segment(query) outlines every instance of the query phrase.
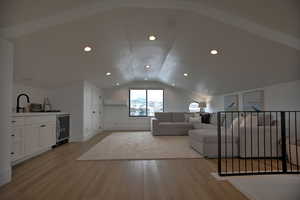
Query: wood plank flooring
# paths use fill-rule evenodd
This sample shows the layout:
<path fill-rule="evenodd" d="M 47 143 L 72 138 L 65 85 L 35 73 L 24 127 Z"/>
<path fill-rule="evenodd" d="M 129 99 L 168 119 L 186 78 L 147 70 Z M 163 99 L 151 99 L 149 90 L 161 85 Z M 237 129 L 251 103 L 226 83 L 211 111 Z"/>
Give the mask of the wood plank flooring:
<path fill-rule="evenodd" d="M 66 144 L 35 158 L 27 161 L 13 168 L 13 178 L 12 182 L 0 188 L 0 200 L 97 200 L 164 200 L 227 200 L 245 200 L 247 198 L 226 181 L 216 181 L 209 173 L 217 171 L 215 163 L 202 159 L 161 160 L 121 161 L 77 161 L 76 159 L 94 145 L 98 143 L 101 139 L 111 133 L 104 133 L 96 136 L 87 142 Z"/>
<path fill-rule="evenodd" d="M 249 159 L 230 158 L 226 159 L 221 159 L 221 171 L 225 173 L 227 172 L 230 173 L 246 172 L 250 174 L 252 172 L 263 172 L 261 173 L 268 172 L 266 173 L 275 172 L 282 172 L 282 161 L 279 159 Z M 291 172 L 295 172 L 299 171 L 300 167 L 298 166 L 287 163 L 287 171 Z M 209 159 L 209 162 L 213 162 L 216 166 L 218 163 L 218 159 Z"/>

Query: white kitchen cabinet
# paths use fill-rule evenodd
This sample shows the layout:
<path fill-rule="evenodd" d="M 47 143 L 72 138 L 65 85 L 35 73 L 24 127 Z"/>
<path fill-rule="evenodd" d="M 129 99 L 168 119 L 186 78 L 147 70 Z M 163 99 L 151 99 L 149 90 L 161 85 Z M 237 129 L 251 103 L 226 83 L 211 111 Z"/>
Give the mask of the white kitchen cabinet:
<path fill-rule="evenodd" d="M 34 125 L 30 126 L 31 125 L 24 127 L 24 139 L 25 151 L 25 155 L 28 156 L 32 154 L 33 154 L 39 150 L 39 130 L 39 125 Z"/>
<path fill-rule="evenodd" d="M 12 142 L 11 143 L 11 162 L 18 162 L 39 154 L 49 149 L 56 144 L 56 115 L 32 116 L 14 117 L 12 118 L 11 133 Z"/>
<path fill-rule="evenodd" d="M 48 124 L 50 125 L 42 125 L 39 130 L 39 148 L 46 148 L 52 146 L 56 143 L 56 126 L 54 125 Z"/>
<path fill-rule="evenodd" d="M 23 131 L 25 130 L 21 127 L 15 127 L 11 128 L 11 157 L 13 161 L 17 160 L 23 157 L 25 153 L 24 144 L 24 136 Z"/>

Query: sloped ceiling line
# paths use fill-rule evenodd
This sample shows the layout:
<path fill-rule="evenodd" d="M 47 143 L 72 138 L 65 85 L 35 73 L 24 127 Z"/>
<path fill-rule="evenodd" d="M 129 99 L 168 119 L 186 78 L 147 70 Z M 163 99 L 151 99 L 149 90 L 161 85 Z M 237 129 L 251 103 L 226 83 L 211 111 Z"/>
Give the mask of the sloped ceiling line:
<path fill-rule="evenodd" d="M 162 76 L 163 76 L 166 74 L 162 75 L 163 74 L 166 61 L 168 58 L 171 52 L 171 51 L 174 47 L 176 40 L 177 36 L 176 34 L 177 24 L 178 26 L 177 22 L 177 18 L 176 17 L 176 22 L 174 23 L 175 25 L 171 27 L 171 30 L 169 30 L 169 33 L 172 38 L 171 37 L 171 42 L 170 42 L 161 64 L 160 71 L 159 69 L 158 76 L 160 81 L 163 81 Z M 170 34 L 173 32 L 175 32 L 175 35 Z"/>
<path fill-rule="evenodd" d="M 285 33 L 275 30 L 269 28 L 238 16 L 232 15 L 217 9 L 203 5 L 197 2 L 186 2 L 170 0 L 151 1 L 141 0 L 111 0 L 109 1 L 99 2 L 66 11 L 57 15 L 44 18 L 19 25 L 5 28 L 0 30 L 0 34 L 5 38 L 15 38 L 41 30 L 53 26 L 73 21 L 85 17 L 91 16 L 100 12 L 108 11 L 113 9 L 125 7 L 157 8 L 173 9 L 186 10 L 195 12 L 233 26 L 254 34 L 290 47 L 295 49 L 300 50 L 300 39 Z"/>
<path fill-rule="evenodd" d="M 135 80 L 136 78 L 137 77 L 133 66 L 135 58 L 133 52 L 133 46 L 129 36 L 129 34 L 125 24 L 121 25 L 123 26 L 123 30 L 125 34 L 124 33 L 125 37 L 125 38 L 128 43 L 130 54 L 130 72 L 127 73 L 131 73 L 134 77 Z"/>

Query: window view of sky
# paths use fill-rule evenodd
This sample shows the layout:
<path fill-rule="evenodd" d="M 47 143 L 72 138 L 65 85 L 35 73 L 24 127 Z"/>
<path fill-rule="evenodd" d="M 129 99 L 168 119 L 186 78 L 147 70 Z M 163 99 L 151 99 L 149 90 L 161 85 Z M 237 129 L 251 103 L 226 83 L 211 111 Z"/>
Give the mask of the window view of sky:
<path fill-rule="evenodd" d="M 130 116 L 145 116 L 147 115 L 146 106 L 147 105 L 146 98 L 146 90 L 130 90 Z"/>
<path fill-rule="evenodd" d="M 148 90 L 148 116 L 154 116 L 154 113 L 157 112 L 163 112 L 163 90 Z"/>

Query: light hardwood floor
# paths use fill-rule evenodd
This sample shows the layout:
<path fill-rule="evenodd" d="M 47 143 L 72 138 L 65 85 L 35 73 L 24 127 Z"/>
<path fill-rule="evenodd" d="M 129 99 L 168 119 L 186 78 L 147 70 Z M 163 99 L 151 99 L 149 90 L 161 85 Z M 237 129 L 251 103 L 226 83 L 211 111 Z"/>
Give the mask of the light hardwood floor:
<path fill-rule="evenodd" d="M 129 161 L 77 161 L 76 159 L 94 145 L 98 143 L 102 138 L 111 133 L 106 133 L 97 135 L 88 142 L 67 144 L 59 147 L 42 155 L 27 161 L 13 168 L 13 178 L 12 182 L 0 188 L 0 199 L 3 200 L 61 200 L 112 200 L 175 200 L 234 200 L 244 200 L 247 198 L 226 181 L 217 181 L 209 174 L 216 171 L 216 163 L 201 159 L 161 160 Z"/>

